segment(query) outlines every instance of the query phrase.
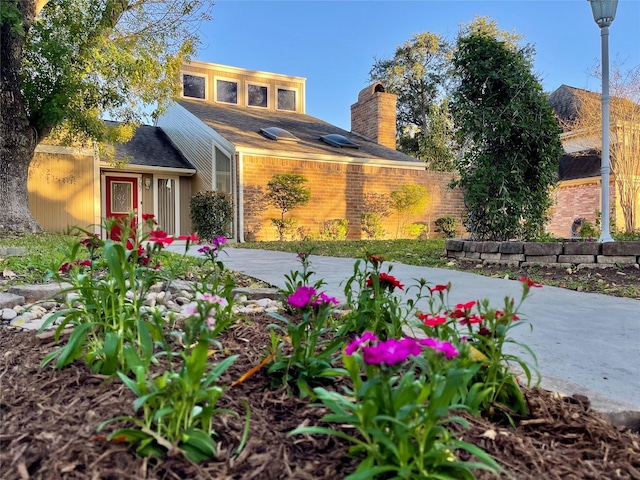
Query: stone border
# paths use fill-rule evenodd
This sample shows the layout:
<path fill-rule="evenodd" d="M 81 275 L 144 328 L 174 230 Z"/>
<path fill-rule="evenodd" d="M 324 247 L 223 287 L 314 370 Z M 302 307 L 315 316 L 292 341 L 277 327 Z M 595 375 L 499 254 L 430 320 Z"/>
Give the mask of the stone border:
<path fill-rule="evenodd" d="M 591 242 L 580 242 L 569 240 L 561 242 L 527 242 L 509 241 L 505 242 L 487 241 L 482 242 L 459 239 L 447 239 L 445 243 L 445 257 L 463 260 L 473 260 L 488 264 L 493 264 L 518 267 L 541 266 L 547 266 L 570 267 L 576 265 L 580 268 L 599 268 L 610 267 L 619 265 L 640 267 L 640 241 L 626 242 L 609 242 L 605 243 Z"/>

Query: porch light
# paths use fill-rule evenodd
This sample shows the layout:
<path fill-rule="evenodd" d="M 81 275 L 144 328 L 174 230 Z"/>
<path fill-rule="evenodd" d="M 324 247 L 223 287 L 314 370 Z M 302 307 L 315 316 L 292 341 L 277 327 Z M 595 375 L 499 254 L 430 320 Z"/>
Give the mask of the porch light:
<path fill-rule="evenodd" d="M 602 65 L 602 92 L 601 96 L 602 112 L 602 141 L 601 164 L 601 233 L 599 238 L 599 242 L 610 242 L 614 241 L 610 234 L 609 181 L 610 168 L 609 149 L 609 134 L 610 130 L 609 109 L 610 100 L 609 91 L 609 48 L 608 43 L 609 31 L 609 27 L 614 20 L 618 4 L 618 0 L 588 0 L 591 6 L 594 19 L 596 23 L 600 27 L 601 33 Z"/>

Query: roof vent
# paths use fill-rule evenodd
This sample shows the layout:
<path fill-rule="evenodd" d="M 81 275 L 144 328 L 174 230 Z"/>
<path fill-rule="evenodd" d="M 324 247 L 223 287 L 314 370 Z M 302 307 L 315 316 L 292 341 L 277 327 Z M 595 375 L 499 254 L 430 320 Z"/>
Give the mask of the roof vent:
<path fill-rule="evenodd" d="M 358 149 L 359 145 L 353 142 L 347 138 L 342 135 L 336 134 L 329 134 L 321 137 L 321 140 L 330 145 L 335 147 L 342 148 L 353 148 Z"/>
<path fill-rule="evenodd" d="M 260 129 L 260 133 L 267 138 L 271 140 L 278 141 L 288 141 L 297 142 L 299 139 L 288 131 L 284 129 L 277 127 L 269 127 Z"/>

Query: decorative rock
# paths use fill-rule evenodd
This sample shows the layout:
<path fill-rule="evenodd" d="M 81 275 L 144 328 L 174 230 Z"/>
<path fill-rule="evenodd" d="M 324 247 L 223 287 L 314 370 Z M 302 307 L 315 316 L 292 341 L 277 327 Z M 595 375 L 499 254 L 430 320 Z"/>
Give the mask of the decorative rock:
<path fill-rule="evenodd" d="M 8 293 L 23 296 L 28 303 L 34 303 L 38 301 L 56 298 L 63 290 L 71 287 L 71 284 L 67 283 L 58 284 L 56 283 L 48 283 L 50 284 L 28 285 L 20 285 L 9 288 Z"/>
<path fill-rule="evenodd" d="M 0 311 L 0 319 L 5 320 L 3 321 L 8 321 L 12 320 L 17 317 L 18 313 L 14 310 L 9 308 L 5 308 L 1 310 Z"/>
<path fill-rule="evenodd" d="M 9 293 L 0 293 L 0 308 L 12 308 L 25 302 L 25 298 L 20 295 Z"/>
<path fill-rule="evenodd" d="M 191 300 L 185 296 L 178 296 L 173 300 L 179 305 L 184 305 L 190 303 Z"/>

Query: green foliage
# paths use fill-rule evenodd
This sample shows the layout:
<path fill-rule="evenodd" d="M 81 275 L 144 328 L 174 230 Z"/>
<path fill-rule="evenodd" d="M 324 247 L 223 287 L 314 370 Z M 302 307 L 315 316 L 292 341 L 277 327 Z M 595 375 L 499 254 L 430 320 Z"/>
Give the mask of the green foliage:
<path fill-rule="evenodd" d="M 457 165 L 460 178 L 451 184 L 463 190 L 468 217 L 464 223 L 474 240 L 486 240 L 531 239 L 542 233 L 552 202 L 551 187 L 556 184 L 559 159 L 563 152 L 559 137 L 560 129 L 550 106 L 538 80 L 532 72 L 531 47 L 516 48 L 513 44 L 498 39 L 491 29 L 476 28 L 472 26 L 459 37 L 453 59 L 458 86 L 454 92 L 451 107 L 458 131 L 458 140 L 464 152 Z"/>
<path fill-rule="evenodd" d="M 449 76 L 448 59 L 450 52 L 450 44 L 440 35 L 428 32 L 416 34 L 402 45 L 397 47 L 391 59 L 376 59 L 369 75 L 371 81 L 381 81 L 389 92 L 397 95 L 397 119 L 398 147 L 400 151 L 426 162 L 435 170 L 451 170 L 454 155 L 452 151 L 452 125 L 445 93 L 445 85 Z"/>
<path fill-rule="evenodd" d="M 406 225 L 405 230 L 406 234 L 410 237 L 418 238 L 420 239 L 428 237 L 429 233 L 429 226 L 424 222 L 416 222 L 418 223 L 413 223 Z"/>
<path fill-rule="evenodd" d="M 279 220 L 271 219 L 277 229 L 280 241 L 284 241 L 285 233 L 292 225 L 286 222 L 284 216 L 286 213 L 298 207 L 309 203 L 311 196 L 310 190 L 303 185 L 308 181 L 304 176 L 297 174 L 279 174 L 273 176 L 267 184 L 267 190 L 266 197 L 269 203 L 280 210 L 281 216 Z"/>
<path fill-rule="evenodd" d="M 23 50 L 21 80 L 30 124 L 38 130 L 40 139 L 55 128 L 63 125 L 68 139 L 80 137 L 108 140 L 108 134 L 101 116 L 108 112 L 110 117 L 131 124 L 143 123 L 148 115 L 149 106 L 155 107 L 152 116 L 159 114 L 178 91 L 177 79 L 182 59 L 194 52 L 194 48 L 199 42 L 196 30 L 200 21 L 209 17 L 211 5 L 204 1 L 164 0 L 157 2 L 145 0 L 134 4 L 115 2 L 93 2 L 86 0 L 49 0 L 28 33 Z"/>
<path fill-rule="evenodd" d="M 0 25 L 9 25 L 12 32 L 17 35 L 23 35 L 24 33 L 22 18 L 17 6 L 16 2 L 2 1 L 0 4 Z"/>
<path fill-rule="evenodd" d="M 456 233 L 456 226 L 457 222 L 455 218 L 450 216 L 445 217 L 441 217 L 435 220 L 435 224 L 442 232 L 447 238 L 453 238 Z"/>
<path fill-rule="evenodd" d="M 398 219 L 396 237 L 397 238 L 402 230 L 403 232 L 409 220 L 410 216 L 423 214 L 429 197 L 428 193 L 426 188 L 418 185 L 403 185 L 390 193 L 391 200 L 390 207 L 396 212 Z"/>
<path fill-rule="evenodd" d="M 391 199 L 389 195 L 376 193 L 366 193 L 363 199 L 363 211 L 361 214 L 361 227 L 367 238 L 372 239 L 381 239 L 386 233 L 382 224 L 383 219 L 388 217 L 391 213 Z"/>
<path fill-rule="evenodd" d="M 343 362 L 351 380 L 352 388 L 345 388 L 344 394 L 319 388 L 314 392 L 330 412 L 321 419 L 337 426 L 332 428 L 311 426 L 294 429 L 289 435 L 306 434 L 325 434 L 338 436 L 352 443 L 350 450 L 351 455 L 365 454 L 355 472 L 347 476 L 349 480 L 377 478 L 381 474 L 390 478 L 432 479 L 474 479 L 473 469 L 485 469 L 497 473 L 501 467 L 485 452 L 471 444 L 456 439 L 446 425 L 456 423 L 468 428 L 467 422 L 455 415 L 454 410 L 465 408 L 456 402 L 459 390 L 464 388 L 471 379 L 470 371 L 456 366 L 454 362 L 445 360 L 442 355 L 425 348 L 424 356 L 411 356 L 403 363 L 392 365 L 367 363 L 359 353 L 343 354 Z M 475 463 L 458 458 L 458 449 L 472 454 L 478 459 Z M 341 425 L 350 425 L 358 434 L 351 429 L 345 431 Z"/>
<path fill-rule="evenodd" d="M 336 240 L 341 241 L 346 239 L 348 232 L 348 219 L 332 219 L 330 220 L 323 221 L 319 236 L 319 240 L 328 240 L 326 241 Z"/>
<path fill-rule="evenodd" d="M 233 204 L 231 194 L 220 191 L 207 191 L 194 194 L 191 199 L 190 208 L 190 217 L 195 230 L 201 238 L 208 239 L 212 239 L 218 236 L 230 236 L 232 231 L 230 231 L 233 218 Z"/>

